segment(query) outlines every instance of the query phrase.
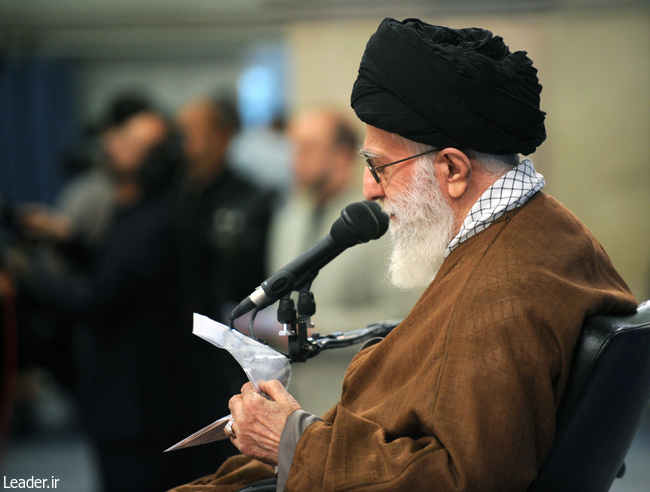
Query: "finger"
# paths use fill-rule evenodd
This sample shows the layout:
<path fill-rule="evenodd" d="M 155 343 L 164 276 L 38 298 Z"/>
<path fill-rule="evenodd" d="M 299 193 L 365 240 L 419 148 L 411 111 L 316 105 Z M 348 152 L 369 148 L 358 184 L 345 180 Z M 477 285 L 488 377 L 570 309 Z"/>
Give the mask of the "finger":
<path fill-rule="evenodd" d="M 228 407 L 229 405 L 230 412 L 233 417 L 239 416 L 243 408 L 243 399 L 242 395 L 234 395 L 229 401 Z"/>
<path fill-rule="evenodd" d="M 260 381 L 259 384 L 261 391 L 265 393 L 271 397 L 275 401 L 285 401 L 288 399 L 294 399 L 291 396 L 281 383 L 277 380 L 273 380 L 271 381 Z"/>
<path fill-rule="evenodd" d="M 241 389 L 241 394 L 245 396 L 246 395 L 253 393 L 257 393 L 257 392 L 254 387 L 249 381 L 248 383 L 244 384 Z"/>

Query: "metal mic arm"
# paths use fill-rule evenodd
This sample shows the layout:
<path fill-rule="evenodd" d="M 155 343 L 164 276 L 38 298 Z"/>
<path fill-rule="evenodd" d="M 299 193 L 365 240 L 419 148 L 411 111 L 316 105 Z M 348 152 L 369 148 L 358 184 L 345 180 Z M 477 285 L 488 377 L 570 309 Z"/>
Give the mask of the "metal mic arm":
<path fill-rule="evenodd" d="M 307 340 L 310 348 L 308 358 L 313 357 L 324 350 L 347 347 L 348 346 L 364 342 L 373 338 L 387 336 L 402 320 L 387 320 L 368 325 L 366 328 L 347 332 L 339 332 L 321 336 L 318 334 L 314 334 Z"/>

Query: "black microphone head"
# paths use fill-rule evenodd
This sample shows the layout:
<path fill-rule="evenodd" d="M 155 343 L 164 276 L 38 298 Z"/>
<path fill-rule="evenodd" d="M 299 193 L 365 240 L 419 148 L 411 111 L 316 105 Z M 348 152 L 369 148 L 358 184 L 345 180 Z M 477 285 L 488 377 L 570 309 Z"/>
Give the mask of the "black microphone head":
<path fill-rule="evenodd" d="M 352 246 L 359 243 L 364 243 L 382 236 L 386 231 L 388 227 L 388 216 L 383 212 L 378 204 L 370 201 L 354 202 L 347 206 L 342 210 L 340 218 L 335 221 L 331 228 L 330 235 L 338 247 L 345 248 Z"/>
<path fill-rule="evenodd" d="M 379 227 L 378 231 L 373 239 L 377 239 L 383 236 L 387 231 L 389 227 L 389 215 L 384 212 L 381 207 L 378 203 L 374 201 L 367 201 L 361 202 L 368 206 L 378 221 Z"/>

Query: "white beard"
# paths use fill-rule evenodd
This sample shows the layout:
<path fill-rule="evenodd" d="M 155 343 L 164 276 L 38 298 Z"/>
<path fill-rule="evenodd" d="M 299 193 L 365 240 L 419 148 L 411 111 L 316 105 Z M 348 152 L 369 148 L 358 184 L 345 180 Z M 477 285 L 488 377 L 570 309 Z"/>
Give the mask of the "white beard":
<path fill-rule="evenodd" d="M 425 288 L 433 281 L 444 260 L 445 251 L 454 236 L 454 215 L 450 206 L 441 192 L 430 161 L 424 159 L 418 162 L 408 193 L 403 193 L 390 199 L 383 199 L 381 203 L 385 212 L 392 215 L 389 228 L 392 239 L 392 248 L 389 269 L 389 275 L 392 285 L 401 290 L 411 290 Z"/>

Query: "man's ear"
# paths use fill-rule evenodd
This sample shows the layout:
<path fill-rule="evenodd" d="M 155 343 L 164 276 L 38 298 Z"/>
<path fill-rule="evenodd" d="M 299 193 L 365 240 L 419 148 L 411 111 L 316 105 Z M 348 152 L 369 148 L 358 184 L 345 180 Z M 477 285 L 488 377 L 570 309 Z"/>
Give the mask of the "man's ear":
<path fill-rule="evenodd" d="M 446 148 L 438 152 L 439 160 L 439 169 L 442 174 L 439 178 L 439 182 L 441 186 L 445 186 L 448 194 L 452 198 L 460 198 L 465 192 L 469 184 L 472 173 L 472 168 L 470 159 L 466 154 L 459 150 L 454 148 Z"/>

